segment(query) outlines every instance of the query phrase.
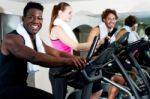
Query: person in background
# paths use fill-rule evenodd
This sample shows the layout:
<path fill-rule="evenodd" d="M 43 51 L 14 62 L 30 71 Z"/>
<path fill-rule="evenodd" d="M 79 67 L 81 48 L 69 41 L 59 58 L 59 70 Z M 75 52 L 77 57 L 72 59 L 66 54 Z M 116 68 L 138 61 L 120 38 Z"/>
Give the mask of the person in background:
<path fill-rule="evenodd" d="M 0 52 L 1 50 L 1 39 L 0 41 Z"/>
<path fill-rule="evenodd" d="M 145 30 L 145 38 L 144 36 L 145 40 L 150 40 L 150 27 L 147 27 Z"/>
<path fill-rule="evenodd" d="M 69 54 L 73 54 L 73 50 L 78 51 L 84 51 L 89 50 L 91 45 L 93 41 L 94 40 L 92 40 L 88 42 L 83 43 L 79 43 L 69 25 L 68 24 L 72 17 L 72 8 L 68 3 L 64 2 L 60 2 L 58 5 L 54 5 L 51 16 L 50 28 L 49 29 L 50 35 L 50 39 L 52 44 L 54 48 L 58 50 Z M 51 76 L 50 76 L 50 80 L 52 84 L 52 88 L 55 99 L 65 99 L 67 86 L 67 79 L 65 78 L 59 78 Z M 100 90 L 102 88 L 98 88 L 101 86 L 99 84 L 98 87 L 95 83 L 93 89 L 94 90 L 92 95 L 93 99 L 95 99 L 99 98 L 100 94 L 98 96 L 95 92 Z M 62 68 L 54 68 L 50 69 L 50 75 L 58 71 L 64 69 Z"/>
<path fill-rule="evenodd" d="M 135 24 L 133 28 L 132 29 L 133 35 L 135 35 L 133 42 L 134 41 L 136 41 L 141 39 L 141 38 L 138 33 L 137 30 L 138 32 L 138 24 Z M 130 40 L 131 41 L 132 43 L 132 40 Z"/>
<path fill-rule="evenodd" d="M 115 41 L 115 33 L 112 37 L 108 37 L 108 34 L 110 32 L 114 29 L 118 18 L 117 14 L 115 10 L 111 9 L 107 8 L 109 9 L 105 9 L 102 13 L 101 18 L 102 22 L 99 23 L 99 25 L 93 28 L 92 29 L 90 32 L 90 34 L 89 34 L 87 42 L 92 41 L 93 40 L 95 36 L 99 36 L 100 38 L 99 42 L 99 46 L 105 43 L 104 42 L 105 37 L 107 37 L 109 38 L 111 43 L 114 41 Z"/>
<path fill-rule="evenodd" d="M 145 66 L 149 66 L 150 62 L 150 49 L 148 45 L 147 48 L 143 50 L 142 49 L 143 53 L 139 56 L 140 58 L 139 59 L 141 63 L 145 65 Z M 145 33 L 144 40 L 148 41 L 149 43 L 150 39 L 150 27 L 149 26 L 145 28 Z M 143 60 L 140 60 L 141 59 Z"/>
<path fill-rule="evenodd" d="M 112 36 L 113 37 L 108 36 L 108 33 L 111 32 L 112 32 L 112 31 L 115 27 L 118 17 L 117 12 L 115 10 L 111 9 L 107 8 L 109 9 L 105 9 L 102 13 L 101 18 L 102 22 L 100 22 L 100 24 L 92 29 L 88 37 L 88 40 L 86 41 L 91 41 L 93 40 L 95 36 L 99 36 L 100 38 L 99 42 L 98 43 L 98 47 L 100 47 L 103 43 L 104 45 L 104 39 L 107 37 L 109 38 L 110 42 L 111 43 L 115 41 L 116 40 L 115 35 L 114 33 Z M 103 72 L 103 76 L 110 78 L 111 80 L 116 82 L 121 85 L 123 85 L 124 81 L 123 77 L 119 75 L 111 75 L 113 74 L 109 75 L 107 72 L 106 74 L 104 70 Z M 118 92 L 113 91 L 112 87 L 110 85 L 108 92 L 108 99 L 114 99 L 111 97 L 115 97 L 117 93 Z"/>
<path fill-rule="evenodd" d="M 138 23 L 136 16 L 130 15 L 129 16 L 125 18 L 124 22 L 124 26 L 120 29 L 116 36 L 116 40 L 117 40 L 121 37 L 126 33 L 129 32 L 128 41 L 128 43 L 131 43 L 136 41 L 140 39 L 141 38 L 137 35 L 139 34 L 134 31 L 137 31 Z"/>
<path fill-rule="evenodd" d="M 129 15 L 129 16 L 125 18 L 124 22 L 124 26 L 120 29 L 116 36 L 116 41 L 120 39 L 125 33 L 129 32 L 128 39 L 128 43 L 131 43 L 136 41 L 140 39 L 136 31 L 137 31 L 137 29 L 138 23 L 137 25 L 138 22 L 136 17 L 132 15 Z M 118 94 L 119 90 L 118 88 L 112 85 L 110 85 L 111 91 L 110 90 L 110 94 L 112 90 L 115 94 L 113 95 L 112 93 L 110 96 L 111 98 L 109 99 L 115 99 Z M 128 68 L 130 72 L 131 73 L 129 73 L 132 78 L 132 79 L 136 79 L 137 72 L 135 68 L 130 67 Z M 123 81 L 122 84 L 122 86 L 125 82 L 125 80 L 121 80 Z M 111 80 L 115 82 L 117 81 L 115 80 Z M 120 77 L 122 77 L 121 74 Z"/>
<path fill-rule="evenodd" d="M 43 11 L 43 7 L 40 3 L 32 2 L 28 2 L 23 11 L 22 22 L 22 24 L 17 25 L 17 29 L 5 35 L 5 36 L 1 43 L 0 62 L 0 99 L 54 99 L 52 95 L 49 93 L 39 89 L 27 86 L 26 79 L 27 81 L 28 72 L 27 68 L 28 66 L 32 66 L 34 67 L 38 65 L 48 68 L 57 67 L 62 67 L 62 66 L 75 68 L 80 69 L 84 68 L 86 63 L 84 59 L 79 57 L 74 56 L 56 50 L 46 45 L 39 37 L 37 33 L 38 33 L 42 26 L 43 19 L 42 17 Z"/>

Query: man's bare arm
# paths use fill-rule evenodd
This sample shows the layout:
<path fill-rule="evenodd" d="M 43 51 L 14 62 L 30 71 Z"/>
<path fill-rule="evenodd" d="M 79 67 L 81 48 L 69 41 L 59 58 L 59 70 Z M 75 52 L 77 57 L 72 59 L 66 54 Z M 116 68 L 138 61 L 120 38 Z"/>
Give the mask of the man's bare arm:
<path fill-rule="evenodd" d="M 8 34 L 3 42 L 4 44 L 3 43 L 4 49 L 4 54 L 12 54 L 17 57 L 20 58 L 21 58 L 30 62 L 36 64 L 46 67 L 53 67 L 66 66 L 70 66 L 75 67 L 80 69 L 84 67 L 84 61 L 83 63 L 82 59 L 77 60 L 78 62 L 72 58 L 67 58 L 56 56 L 51 56 L 46 54 L 40 53 L 39 53 L 28 47 L 24 45 L 23 40 L 21 37 L 13 34 L 9 34 L 9 36 Z"/>

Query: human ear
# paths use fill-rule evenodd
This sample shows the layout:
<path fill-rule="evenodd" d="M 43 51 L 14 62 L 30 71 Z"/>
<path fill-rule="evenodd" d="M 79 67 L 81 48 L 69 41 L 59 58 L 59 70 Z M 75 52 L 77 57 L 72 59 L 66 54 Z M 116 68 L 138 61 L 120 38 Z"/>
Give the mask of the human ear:
<path fill-rule="evenodd" d="M 22 16 L 22 21 L 24 21 L 24 16 Z"/>

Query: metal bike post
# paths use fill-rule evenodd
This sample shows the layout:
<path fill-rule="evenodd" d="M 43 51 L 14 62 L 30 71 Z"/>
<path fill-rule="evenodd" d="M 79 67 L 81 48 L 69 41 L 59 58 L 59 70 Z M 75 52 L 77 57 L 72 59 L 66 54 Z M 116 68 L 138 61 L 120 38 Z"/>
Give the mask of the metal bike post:
<path fill-rule="evenodd" d="M 112 56 L 117 64 L 118 64 L 118 66 L 122 72 L 123 74 L 123 75 L 127 81 L 129 85 L 129 86 L 131 89 L 135 97 L 135 99 L 140 99 L 140 97 L 138 93 L 134 87 L 133 87 L 132 83 L 129 78 L 129 77 L 126 72 L 123 66 L 117 57 L 113 54 L 112 55 Z"/>

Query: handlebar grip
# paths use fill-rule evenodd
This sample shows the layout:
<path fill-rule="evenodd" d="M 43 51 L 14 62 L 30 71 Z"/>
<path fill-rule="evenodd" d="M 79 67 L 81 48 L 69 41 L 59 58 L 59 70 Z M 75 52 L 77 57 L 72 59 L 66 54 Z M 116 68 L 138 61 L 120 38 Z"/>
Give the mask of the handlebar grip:
<path fill-rule="evenodd" d="M 96 48 L 97 42 L 98 44 L 99 36 L 95 36 L 93 42 L 87 55 L 86 60 L 89 61 L 91 59 L 94 52 Z"/>
<path fill-rule="evenodd" d="M 109 31 L 108 36 L 112 37 L 112 36 L 117 30 L 117 28 L 115 28 L 110 32 Z"/>
<path fill-rule="evenodd" d="M 90 77 L 85 70 L 85 69 L 81 71 L 84 77 L 87 81 L 92 82 L 96 81 L 102 78 L 102 72 L 103 71 L 99 70 L 99 74 L 98 75 L 92 74 L 95 76 Z M 93 73 L 95 73 L 94 71 Z"/>

